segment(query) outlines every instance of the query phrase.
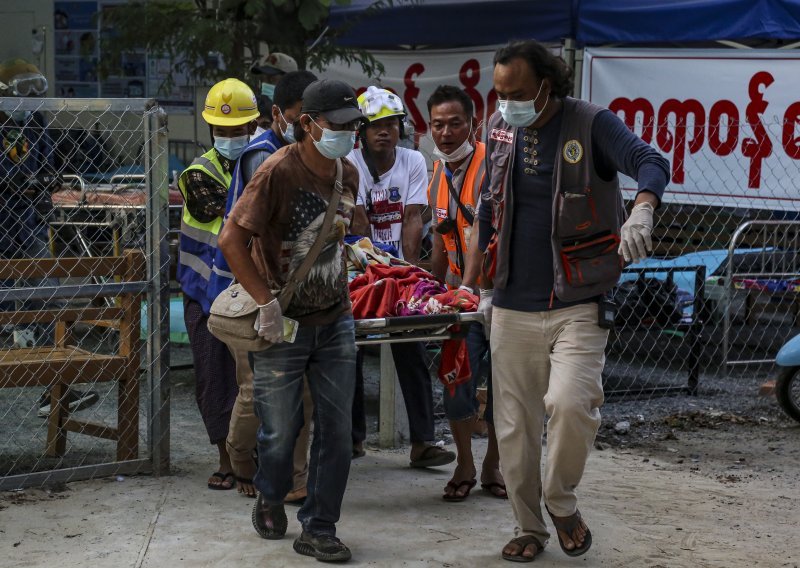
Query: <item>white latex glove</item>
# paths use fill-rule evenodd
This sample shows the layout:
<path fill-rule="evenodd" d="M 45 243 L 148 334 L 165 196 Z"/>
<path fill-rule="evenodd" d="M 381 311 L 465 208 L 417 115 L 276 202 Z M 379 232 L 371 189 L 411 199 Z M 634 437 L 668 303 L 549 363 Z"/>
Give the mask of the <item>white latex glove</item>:
<path fill-rule="evenodd" d="M 488 340 L 490 335 L 492 312 L 492 306 L 493 290 L 491 289 L 486 290 L 482 289 L 480 291 L 480 299 L 477 311 L 483 315 L 484 319 L 484 334 Z"/>
<path fill-rule="evenodd" d="M 461 290 L 462 290 L 474 295 L 474 289 L 464 285 L 460 285 L 458 289 Z"/>
<path fill-rule="evenodd" d="M 272 301 L 264 305 L 259 305 L 259 313 L 253 328 L 257 331 L 259 336 L 272 343 L 278 343 L 282 342 L 283 336 L 283 318 L 282 311 L 277 299 L 273 299 Z"/>
<path fill-rule="evenodd" d="M 653 220 L 654 208 L 650 203 L 644 202 L 635 206 L 626 222 L 621 226 L 621 243 L 617 252 L 624 257 L 626 262 L 634 262 L 645 259 L 652 250 L 651 234 L 653 229 Z"/>

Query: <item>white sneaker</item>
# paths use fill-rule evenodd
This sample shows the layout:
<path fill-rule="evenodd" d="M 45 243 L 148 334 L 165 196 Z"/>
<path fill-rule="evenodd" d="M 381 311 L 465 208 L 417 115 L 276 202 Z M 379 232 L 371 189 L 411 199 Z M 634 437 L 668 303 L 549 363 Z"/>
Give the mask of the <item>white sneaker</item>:
<path fill-rule="evenodd" d="M 36 342 L 35 334 L 33 329 L 28 328 L 28 329 L 15 330 L 13 333 L 14 345 L 18 348 L 27 348 L 34 347 Z"/>
<path fill-rule="evenodd" d="M 96 403 L 99 399 L 99 395 L 94 391 L 81 391 L 71 388 L 66 391 L 65 400 L 70 413 L 84 409 Z M 48 417 L 50 413 L 50 393 L 47 389 L 41 396 L 39 402 L 39 408 L 37 412 L 37 416 L 44 418 Z"/>

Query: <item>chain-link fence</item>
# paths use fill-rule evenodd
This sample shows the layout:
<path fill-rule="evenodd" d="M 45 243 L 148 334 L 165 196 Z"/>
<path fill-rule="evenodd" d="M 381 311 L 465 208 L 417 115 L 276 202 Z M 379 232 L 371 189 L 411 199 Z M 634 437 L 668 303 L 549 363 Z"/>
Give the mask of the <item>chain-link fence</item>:
<path fill-rule="evenodd" d="M 728 390 L 748 379 L 747 389 L 768 377 L 779 346 L 800 330 L 800 255 L 797 178 L 800 168 L 789 152 L 793 125 L 779 121 L 763 124 L 763 133 L 746 123 L 693 124 L 686 120 L 649 129 L 637 124 L 635 131 L 671 158 L 671 185 L 655 218 L 654 257 L 627 269 L 613 295 L 617 309 L 616 329 L 612 333 L 604 375 L 607 394 L 631 394 L 682 391 L 696 392 L 704 378 L 724 380 L 713 388 Z M 776 156 L 782 140 L 786 151 L 784 156 Z M 635 182 L 623 180 L 623 187 L 636 188 Z"/>
<path fill-rule="evenodd" d="M 645 140 L 662 151 L 671 151 L 671 184 L 655 217 L 653 258 L 627 267 L 611 296 L 616 308 L 615 329 L 610 332 L 604 376 L 605 391 L 612 401 L 617 397 L 636 398 L 638 407 L 662 394 L 726 393 L 726 400 L 711 400 L 709 404 L 735 408 L 746 397 L 754 398 L 759 385 L 771 377 L 775 353 L 785 341 L 800 332 L 800 191 L 795 183 L 800 175 L 800 161 L 770 159 L 781 145 L 791 148 L 791 125 L 778 121 L 765 124 L 760 145 L 754 145 L 757 138 L 748 124 L 706 125 L 669 124 L 651 131 L 670 133 L 670 148 L 655 135 Z M 628 200 L 635 195 L 636 182 L 623 177 L 621 184 Z M 436 374 L 438 346 L 432 343 L 429 348 L 431 376 Z M 752 143 L 745 155 L 734 151 L 748 139 Z M 437 408 L 442 416 L 440 388 L 434 394 Z M 704 130 L 710 143 L 703 145 L 700 132 Z M 634 129 L 643 135 L 641 122 Z M 677 144 L 687 145 L 682 155 Z"/>
<path fill-rule="evenodd" d="M 0 489 L 143 471 L 165 471 L 169 458 L 169 409 L 168 405 L 169 323 L 168 179 L 166 115 L 153 101 L 134 99 L 58 99 L 0 98 L 0 320 Z"/>

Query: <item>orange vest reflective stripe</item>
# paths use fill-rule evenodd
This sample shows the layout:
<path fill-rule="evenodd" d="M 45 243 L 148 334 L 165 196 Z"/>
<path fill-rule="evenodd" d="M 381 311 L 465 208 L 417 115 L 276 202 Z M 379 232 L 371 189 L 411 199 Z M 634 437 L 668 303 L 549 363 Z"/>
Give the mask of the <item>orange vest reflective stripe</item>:
<path fill-rule="evenodd" d="M 462 183 L 461 188 L 455 188 L 459 193 L 459 200 L 474 216 L 479 202 L 481 188 L 485 174 L 485 144 L 476 141 L 475 149 Z M 450 193 L 448 187 L 444 163 L 440 160 L 436 164 L 428 189 L 428 200 L 432 208 L 436 224 L 440 223 L 449 217 L 450 203 Z M 457 250 L 458 244 L 453 232 L 441 235 L 448 258 L 449 265 L 445 280 L 449 286 L 458 287 L 461 282 L 461 271 L 457 262 Z M 462 258 L 466 256 L 469 242 L 472 235 L 472 227 L 464 217 L 460 208 L 456 207 L 455 220 L 460 240 Z"/>

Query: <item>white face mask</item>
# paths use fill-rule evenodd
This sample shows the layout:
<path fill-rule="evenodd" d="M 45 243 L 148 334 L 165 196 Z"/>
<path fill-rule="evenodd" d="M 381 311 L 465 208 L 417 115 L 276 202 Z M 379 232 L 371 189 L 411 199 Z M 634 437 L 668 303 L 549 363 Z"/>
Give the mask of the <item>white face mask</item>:
<path fill-rule="evenodd" d="M 443 160 L 447 163 L 457 162 L 465 159 L 473 153 L 474 147 L 470 142 L 472 135 L 472 128 L 470 125 L 470 132 L 465 140 L 456 150 L 449 154 L 446 153 L 441 150 L 434 144 L 433 156 L 437 159 Z"/>
<path fill-rule="evenodd" d="M 498 109 L 501 113 L 504 120 L 510 125 L 514 127 L 523 127 L 531 125 L 539 118 L 546 107 L 549 100 L 549 93 L 547 94 L 545 102 L 541 109 L 537 111 L 535 105 L 536 100 L 539 98 L 544 83 L 542 82 L 536 96 L 533 100 L 527 101 L 498 100 Z"/>

